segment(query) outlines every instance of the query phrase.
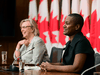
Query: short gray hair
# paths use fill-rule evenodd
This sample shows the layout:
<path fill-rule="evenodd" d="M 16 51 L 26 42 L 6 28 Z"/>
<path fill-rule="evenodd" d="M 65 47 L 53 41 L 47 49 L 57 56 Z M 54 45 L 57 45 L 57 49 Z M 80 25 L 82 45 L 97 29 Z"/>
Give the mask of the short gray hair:
<path fill-rule="evenodd" d="M 34 32 L 33 32 L 35 36 L 39 36 L 40 35 L 37 23 L 35 23 L 37 22 L 32 19 L 24 19 L 20 22 L 20 26 L 21 26 L 23 22 L 29 21 L 32 27 L 31 26 L 32 30 L 34 26 Z"/>

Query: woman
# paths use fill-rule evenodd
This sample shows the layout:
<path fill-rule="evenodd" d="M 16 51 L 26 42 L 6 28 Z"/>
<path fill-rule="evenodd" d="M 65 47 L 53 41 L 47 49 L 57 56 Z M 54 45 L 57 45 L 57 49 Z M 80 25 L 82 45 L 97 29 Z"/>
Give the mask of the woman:
<path fill-rule="evenodd" d="M 42 70 L 43 69 L 46 69 L 48 71 L 54 71 L 69 72 L 80 73 L 80 74 L 85 70 L 93 66 L 94 66 L 94 52 L 89 42 L 86 38 L 82 33 L 81 31 L 84 21 L 81 15 L 77 14 L 70 14 L 70 16 L 69 14 L 65 20 L 65 24 L 63 26 L 64 29 L 63 34 L 69 36 L 70 38 L 70 39 L 66 44 L 65 51 L 63 57 L 63 65 L 53 65 L 47 62 L 43 62 L 41 65 Z M 85 75 L 93 75 L 93 72 L 96 70 L 94 69 L 93 69 L 89 71 L 84 74 Z"/>
<path fill-rule="evenodd" d="M 49 61 L 49 57 L 48 56 L 46 47 L 43 41 L 39 36 L 39 31 L 37 25 L 35 21 L 31 19 L 25 19 L 20 22 L 20 26 L 23 37 L 24 38 L 26 38 L 22 40 L 17 43 L 16 49 L 14 53 L 14 58 L 15 60 L 19 58 L 26 61 L 25 62 L 25 63 L 40 64 L 41 64 L 41 62 L 45 61 Z"/>

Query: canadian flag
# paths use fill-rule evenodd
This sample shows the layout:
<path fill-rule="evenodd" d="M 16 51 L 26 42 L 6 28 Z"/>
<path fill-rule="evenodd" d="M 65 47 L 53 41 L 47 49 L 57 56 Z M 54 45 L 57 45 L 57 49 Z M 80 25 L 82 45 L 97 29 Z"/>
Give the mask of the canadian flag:
<path fill-rule="evenodd" d="M 90 33 L 90 42 L 93 48 L 96 53 L 98 52 L 97 47 L 97 32 L 98 34 L 97 29 L 98 29 L 97 26 L 98 26 L 97 23 L 97 0 L 92 0 L 92 9 L 91 16 L 91 20 Z M 100 13 L 99 12 L 99 14 L 100 14 Z"/>
<path fill-rule="evenodd" d="M 97 0 L 97 52 L 99 52 L 100 54 L 100 0 Z"/>
<path fill-rule="evenodd" d="M 80 9 L 81 7 L 80 11 L 80 15 L 84 18 L 84 24 L 82 28 L 82 32 L 84 35 L 85 36 L 86 36 L 89 41 L 90 35 L 90 30 L 89 32 L 90 22 L 89 18 L 90 16 L 90 4 L 89 6 L 90 2 L 89 4 L 90 0 L 81 0 L 81 4 Z"/>
<path fill-rule="evenodd" d="M 56 46 L 57 48 L 58 44 L 58 41 L 59 37 L 58 39 L 59 35 L 59 30 L 58 32 L 59 24 L 59 20 L 58 22 L 59 18 L 59 5 L 58 0 L 52 0 L 51 3 L 50 16 L 50 37 L 52 45 L 52 46 Z"/>
<path fill-rule="evenodd" d="M 65 18 L 70 14 L 70 0 L 63 0 L 62 3 L 62 7 L 61 16 L 60 25 L 59 38 L 59 46 L 57 47 L 62 47 L 63 48 L 66 43 L 69 39 L 69 37 L 64 35 L 63 32 L 64 31 L 63 26 L 65 22 Z"/>
<path fill-rule="evenodd" d="M 37 21 L 37 7 L 36 0 L 30 0 L 29 5 L 29 18 L 31 18 L 36 21 Z"/>
<path fill-rule="evenodd" d="M 50 52 L 51 45 L 49 33 L 48 26 L 49 22 L 47 21 L 49 21 L 49 17 L 48 10 L 47 0 L 40 0 L 39 10 L 38 17 L 38 24 L 39 28 L 40 36 L 44 41 L 46 45 L 48 51 L 49 57 L 51 52 L 51 50 Z"/>
<path fill-rule="evenodd" d="M 80 11 L 80 0 L 72 0 L 72 13 L 78 13 L 79 15 Z"/>

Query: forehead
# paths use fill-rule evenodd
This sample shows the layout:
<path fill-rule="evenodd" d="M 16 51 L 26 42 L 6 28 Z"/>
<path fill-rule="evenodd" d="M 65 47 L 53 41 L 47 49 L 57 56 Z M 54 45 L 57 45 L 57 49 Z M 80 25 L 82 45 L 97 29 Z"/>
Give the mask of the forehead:
<path fill-rule="evenodd" d="M 69 16 L 67 16 L 65 20 L 65 22 L 68 21 L 69 22 L 73 21 L 73 17 Z"/>
<path fill-rule="evenodd" d="M 20 25 L 23 26 L 30 26 L 30 22 L 28 21 L 24 22 Z"/>

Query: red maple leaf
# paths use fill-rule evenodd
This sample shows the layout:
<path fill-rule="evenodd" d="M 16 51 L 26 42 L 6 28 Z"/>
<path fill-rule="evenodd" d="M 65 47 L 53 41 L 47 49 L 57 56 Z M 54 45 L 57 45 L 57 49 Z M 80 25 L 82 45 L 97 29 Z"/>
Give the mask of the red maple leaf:
<path fill-rule="evenodd" d="M 44 0 L 40 0 L 40 5 L 41 3 L 41 2 Z"/>
<path fill-rule="evenodd" d="M 82 14 L 82 10 L 81 9 L 80 14 L 83 18 L 84 16 L 84 14 Z"/>
<path fill-rule="evenodd" d="M 38 18 L 39 22 L 38 20 L 39 28 L 40 36 L 44 41 L 46 44 L 47 40 L 46 42 L 46 37 L 43 33 L 47 31 L 48 31 L 48 21 L 46 21 L 46 16 L 45 19 L 41 22 L 40 23 L 41 19 L 42 16 L 38 15 L 39 19 Z"/>
<path fill-rule="evenodd" d="M 38 24 L 37 22 L 38 26 L 39 31 L 40 29 L 40 23 L 41 17 L 39 12 L 38 17 Z"/>
<path fill-rule="evenodd" d="M 30 0 L 30 2 L 32 1 L 34 0 Z"/>
<path fill-rule="evenodd" d="M 65 40 L 66 36 L 63 34 L 64 28 L 63 30 L 64 21 L 62 21 L 64 16 L 61 12 L 61 15 L 60 26 L 59 38 L 59 42 L 63 45 L 67 44 L 66 43 Z M 66 18 L 68 16 L 64 17 Z M 65 19 L 64 19 L 64 20 L 65 20 Z"/>
<path fill-rule="evenodd" d="M 36 17 L 35 17 L 32 19 L 36 21 Z"/>
<path fill-rule="evenodd" d="M 58 22 L 57 17 L 56 15 L 53 19 L 53 10 L 50 14 L 50 39 L 52 43 L 57 43 L 56 39 L 55 39 L 57 36 L 51 33 L 54 31 L 58 31 L 58 26 L 59 28 L 58 24 L 59 26 Z"/>

